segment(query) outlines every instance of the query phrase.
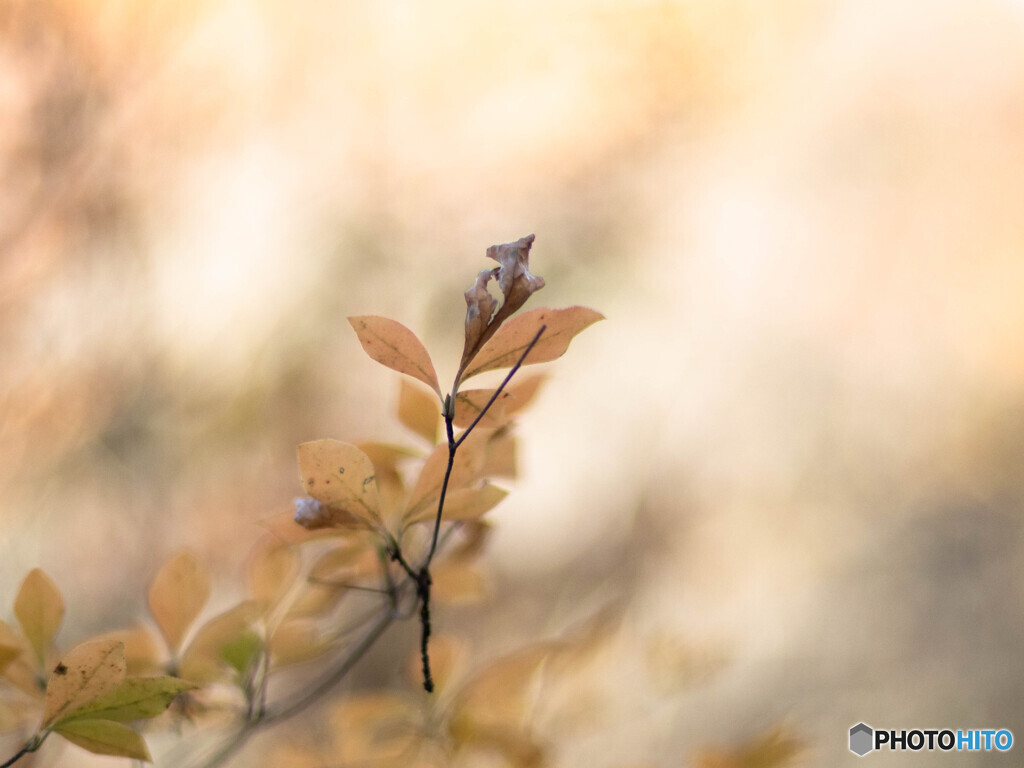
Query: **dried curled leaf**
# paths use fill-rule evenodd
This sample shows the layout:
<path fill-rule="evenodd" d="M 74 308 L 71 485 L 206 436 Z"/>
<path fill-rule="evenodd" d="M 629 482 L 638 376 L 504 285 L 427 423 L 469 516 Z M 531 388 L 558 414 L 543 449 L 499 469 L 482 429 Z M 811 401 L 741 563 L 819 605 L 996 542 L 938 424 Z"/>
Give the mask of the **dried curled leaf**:
<path fill-rule="evenodd" d="M 521 357 L 542 327 L 546 326 L 545 331 L 523 362 L 524 365 L 546 362 L 559 358 L 566 351 L 572 338 L 587 327 L 604 318 L 600 313 L 582 306 L 575 306 L 570 308 L 555 310 L 543 308 L 529 311 L 509 321 L 486 343 L 463 373 L 460 380 L 464 380 L 486 371 L 512 367 Z"/>
<path fill-rule="evenodd" d="M 127 668 L 123 643 L 112 640 L 95 640 L 78 645 L 62 657 L 51 674 L 47 683 L 42 724 L 45 728 L 73 713 L 78 709 L 115 690 L 125 678 Z"/>
<path fill-rule="evenodd" d="M 397 321 L 378 316 L 357 316 L 347 318 L 356 332 L 362 347 L 371 358 L 387 367 L 422 381 L 429 386 L 441 397 L 441 393 L 434 367 L 424 346 L 412 331 Z"/>
<path fill-rule="evenodd" d="M 211 588 L 209 572 L 191 553 L 181 552 L 169 559 L 159 571 L 149 590 L 149 602 L 150 610 L 172 653 L 176 653 L 185 635 L 208 600 Z"/>
<path fill-rule="evenodd" d="M 491 246 L 487 251 L 487 256 L 499 263 L 499 267 L 479 273 L 475 285 L 466 291 L 467 313 L 465 328 L 465 345 L 456 381 L 463 380 L 463 372 L 481 349 L 498 330 L 502 323 L 521 307 L 532 294 L 544 287 L 544 280 L 529 271 L 529 255 L 535 236 L 531 234 L 514 242 Z M 492 277 L 496 278 L 504 298 L 501 306 L 494 315 L 496 300 L 487 292 L 487 284 Z"/>
<path fill-rule="evenodd" d="M 137 733 L 121 723 L 98 719 L 91 720 L 77 720 L 59 724 L 54 730 L 70 742 L 94 754 L 126 757 L 151 763 L 150 754 L 143 738 Z"/>
<path fill-rule="evenodd" d="M 373 463 L 367 455 L 355 445 L 331 439 L 316 440 L 298 445 L 298 459 L 301 479 L 308 493 L 322 504 L 332 507 L 336 507 L 373 525 L 379 525 L 381 521 L 379 495 Z"/>
<path fill-rule="evenodd" d="M 57 586 L 47 574 L 37 567 L 31 571 L 23 581 L 15 601 L 14 608 L 15 614 L 40 666 L 44 665 L 47 654 L 62 623 L 65 609 L 62 596 Z"/>

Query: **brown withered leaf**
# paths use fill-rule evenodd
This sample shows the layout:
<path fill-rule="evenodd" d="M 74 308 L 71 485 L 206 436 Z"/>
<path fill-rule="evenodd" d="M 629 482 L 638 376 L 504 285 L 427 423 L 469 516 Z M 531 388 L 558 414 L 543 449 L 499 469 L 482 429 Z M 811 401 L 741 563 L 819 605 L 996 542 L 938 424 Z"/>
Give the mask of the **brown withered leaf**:
<path fill-rule="evenodd" d="M 464 293 L 467 306 L 467 312 L 465 324 L 465 340 L 463 356 L 460 362 L 460 371 L 465 366 L 486 340 L 485 333 L 489 337 L 497 330 L 497 326 L 488 334 L 492 316 L 498 304 L 497 300 L 487 291 L 487 285 L 494 275 L 494 270 L 484 270 L 479 273 L 474 284 Z"/>
<path fill-rule="evenodd" d="M 469 427 L 485 408 L 496 390 L 492 389 L 473 389 L 458 392 L 456 396 L 453 422 L 456 427 L 463 429 Z M 480 420 L 479 426 L 489 428 L 497 428 L 508 422 L 507 409 L 513 398 L 512 393 L 503 390 Z"/>
<path fill-rule="evenodd" d="M 544 333 L 525 359 L 523 365 L 547 362 L 558 358 L 566 351 L 573 337 L 592 324 L 604 318 L 602 314 L 585 307 L 576 306 L 557 310 L 542 308 L 529 311 L 509 321 L 483 347 L 462 375 L 462 381 L 485 371 L 511 367 L 516 364 L 542 327 L 546 326 Z"/>
<path fill-rule="evenodd" d="M 428 353 L 423 345 L 413 332 L 397 321 L 377 316 L 356 316 L 348 318 L 358 337 L 363 348 L 372 359 L 392 369 L 420 380 L 432 388 L 441 397 L 441 393 L 434 368 Z"/>
<path fill-rule="evenodd" d="M 403 379 L 400 383 L 399 399 L 397 413 L 400 422 L 418 435 L 424 438 L 430 445 L 434 445 L 437 441 L 439 427 L 441 419 L 441 409 L 437 400 Z"/>
<path fill-rule="evenodd" d="M 377 525 L 381 523 L 379 494 L 373 464 L 368 456 L 355 445 L 331 439 L 324 439 L 300 444 L 298 448 L 298 459 L 301 478 L 307 493 L 322 504 L 340 509 L 364 520 L 371 525 Z"/>
<path fill-rule="evenodd" d="M 529 255 L 535 236 L 531 234 L 516 241 L 492 246 L 487 249 L 487 256 L 499 263 L 499 267 L 479 274 L 475 284 L 464 294 L 467 302 L 466 338 L 456 382 L 461 381 L 463 372 L 486 343 L 509 317 L 520 308 L 533 293 L 544 287 L 544 280 L 529 271 Z M 494 313 L 496 302 L 487 291 L 487 284 L 492 276 L 496 279 L 504 299 L 499 309 Z"/>

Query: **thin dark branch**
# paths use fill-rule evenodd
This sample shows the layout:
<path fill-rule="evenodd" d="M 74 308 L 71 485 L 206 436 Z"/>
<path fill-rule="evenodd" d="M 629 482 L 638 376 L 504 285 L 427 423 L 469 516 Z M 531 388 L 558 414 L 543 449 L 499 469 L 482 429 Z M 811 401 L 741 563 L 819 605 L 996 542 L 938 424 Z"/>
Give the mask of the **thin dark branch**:
<path fill-rule="evenodd" d="M 522 365 L 529 354 L 539 341 L 547 326 L 542 325 L 514 366 L 470 425 L 463 433 L 455 443 L 456 449 L 461 445 L 498 398 L 511 379 Z"/>
<path fill-rule="evenodd" d="M 30 741 L 25 745 L 14 755 L 8 760 L 0 765 L 0 768 L 8 768 L 18 761 L 20 758 L 35 750 L 31 749 L 34 741 Z"/>

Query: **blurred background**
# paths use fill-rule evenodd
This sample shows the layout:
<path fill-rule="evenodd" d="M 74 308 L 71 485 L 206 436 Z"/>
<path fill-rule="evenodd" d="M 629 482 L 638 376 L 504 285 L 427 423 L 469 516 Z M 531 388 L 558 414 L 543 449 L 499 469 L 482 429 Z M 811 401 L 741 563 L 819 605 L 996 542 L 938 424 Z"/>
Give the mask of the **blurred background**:
<path fill-rule="evenodd" d="M 546 727 L 554 765 L 650 766 L 705 765 L 780 727 L 805 744 L 798 765 L 848 765 L 847 728 L 861 720 L 885 728 L 1008 728 L 1024 739 L 1021 503 L 1024 497 L 1024 4 L 1009 1 L 801 0 L 292 3 L 232 0 L 3 0 L 0 22 L 0 605 L 9 607 L 24 573 L 39 565 L 61 586 L 69 607 L 62 644 L 137 619 L 158 562 L 184 546 L 208 562 L 223 600 L 242 590 L 238 572 L 265 519 L 300 495 L 294 446 L 314 438 L 409 440 L 394 416 L 398 377 L 365 358 L 345 316 L 383 314 L 412 327 L 431 350 L 442 381 L 451 381 L 462 346 L 463 297 L 490 245 L 537 233 L 530 266 L 548 282 L 530 306 L 592 305 L 608 318 L 576 339 L 520 426 L 520 482 L 492 516 L 498 526 L 485 563 L 495 594 L 486 605 L 440 611 L 438 621 L 469 636 L 485 657 L 559 630 L 612 601 L 626 607 L 602 662 Z M 919 755 L 930 765 L 1007 765 L 1002 755 Z M 905 764 L 883 753 L 877 765 Z"/>

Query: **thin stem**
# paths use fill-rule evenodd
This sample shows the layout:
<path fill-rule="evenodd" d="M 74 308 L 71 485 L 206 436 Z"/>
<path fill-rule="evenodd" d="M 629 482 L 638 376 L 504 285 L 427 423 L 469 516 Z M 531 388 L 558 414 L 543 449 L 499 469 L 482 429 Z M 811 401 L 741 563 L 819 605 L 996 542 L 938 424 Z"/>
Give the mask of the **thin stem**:
<path fill-rule="evenodd" d="M 30 741 L 8 760 L 0 765 L 0 768 L 7 768 L 12 765 L 25 755 L 35 750 L 30 749 L 32 742 Z"/>
<path fill-rule="evenodd" d="M 456 449 L 461 445 L 490 408 L 500 395 L 505 387 L 524 362 L 526 358 L 539 341 L 547 326 L 543 324 L 516 363 L 485 405 L 470 425 L 463 433 L 455 444 Z"/>
<path fill-rule="evenodd" d="M 0 768 L 8 768 L 27 754 L 35 752 L 39 749 L 50 733 L 48 730 L 41 735 L 38 733 L 32 736 L 20 750 L 5 762 L 0 764 Z"/>

